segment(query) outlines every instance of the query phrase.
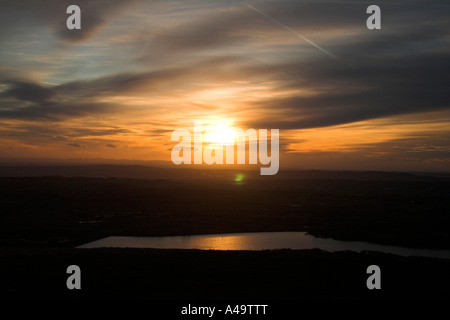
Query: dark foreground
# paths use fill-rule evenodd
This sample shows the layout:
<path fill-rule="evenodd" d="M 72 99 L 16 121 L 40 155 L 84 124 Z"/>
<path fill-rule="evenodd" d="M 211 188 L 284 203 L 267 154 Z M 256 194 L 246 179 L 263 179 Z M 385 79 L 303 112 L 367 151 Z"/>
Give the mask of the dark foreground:
<path fill-rule="evenodd" d="M 167 250 L 143 249 L 31 249 L 8 250 L 2 249 L 0 257 L 3 262 L 0 268 L 2 276 L 2 295 L 8 298 L 51 299 L 127 299 L 174 300 L 183 301 L 221 299 L 229 301 L 252 301 L 256 303 L 278 300 L 344 299 L 450 299 L 450 260 L 443 260 L 423 258 L 408 258 L 377 253 L 355 253 L 351 252 L 329 253 L 318 250 L 238 251 Z M 81 290 L 67 290 L 66 285 L 66 268 L 74 263 L 81 268 Z M 367 266 L 377 264 L 381 269 L 381 290 L 370 290 L 366 288 Z"/>
<path fill-rule="evenodd" d="M 228 171 L 165 171 L 161 169 L 101 167 L 88 169 L 78 166 L 75 173 L 91 177 L 0 177 L 0 272 L 2 281 L 0 295 L 5 298 L 74 298 L 217 299 L 247 299 L 262 303 L 264 299 L 446 299 L 450 299 L 449 260 L 403 257 L 370 252 L 358 254 L 350 252 L 330 253 L 317 250 L 296 251 L 290 250 L 250 252 L 132 249 L 73 249 L 77 245 L 108 236 L 159 236 L 231 232 L 306 231 L 314 235 L 344 240 L 359 240 L 391 245 L 437 249 L 450 249 L 450 180 L 447 175 L 436 177 L 390 173 L 314 172 L 283 172 L 269 179 L 250 172 Z M 82 273 L 82 290 L 66 289 L 66 268 L 72 264 L 80 266 Z M 366 268 L 372 264 L 380 266 L 382 273 L 382 290 L 368 290 Z M 0 175 L 7 176 L 9 168 L 1 167 Z M 16 173 L 27 170 L 16 167 Z M 45 174 L 55 172 L 47 168 Z M 65 168 L 65 175 L 73 169 Z"/>

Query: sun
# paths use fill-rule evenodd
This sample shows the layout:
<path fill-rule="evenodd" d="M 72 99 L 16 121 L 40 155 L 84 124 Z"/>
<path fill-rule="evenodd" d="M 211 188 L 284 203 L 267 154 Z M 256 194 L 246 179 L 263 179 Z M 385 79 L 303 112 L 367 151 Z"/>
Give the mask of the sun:
<path fill-rule="evenodd" d="M 218 125 L 213 125 L 208 128 L 203 138 L 204 141 L 215 144 L 233 144 L 235 139 L 235 130 L 229 126 L 220 124 Z"/>

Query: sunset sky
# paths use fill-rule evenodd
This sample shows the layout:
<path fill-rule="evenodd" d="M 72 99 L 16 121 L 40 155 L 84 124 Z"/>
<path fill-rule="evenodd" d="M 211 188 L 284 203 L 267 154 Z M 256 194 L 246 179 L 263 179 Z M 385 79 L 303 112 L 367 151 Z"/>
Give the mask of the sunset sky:
<path fill-rule="evenodd" d="M 280 168 L 437 171 L 450 171 L 450 4 L 446 1 L 383 1 L 379 2 L 351 1 L 239 1 L 227 0 L 171 1 L 122 1 L 0 0 L 0 162 L 43 159 L 101 159 L 106 163 L 113 160 L 170 160 L 170 151 L 175 144 L 170 138 L 173 131 L 179 128 L 192 129 L 195 119 L 210 125 L 249 129 L 280 129 Z M 371 3 L 381 6 L 381 30 L 368 30 L 366 9 Z M 72 4 L 80 5 L 82 30 L 68 30 L 66 8 Z"/>

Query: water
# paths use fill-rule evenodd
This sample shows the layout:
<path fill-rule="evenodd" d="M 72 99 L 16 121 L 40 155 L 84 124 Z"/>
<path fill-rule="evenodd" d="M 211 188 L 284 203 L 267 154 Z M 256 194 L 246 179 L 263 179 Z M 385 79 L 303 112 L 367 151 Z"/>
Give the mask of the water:
<path fill-rule="evenodd" d="M 98 248 L 105 247 L 128 248 L 184 249 L 219 250 L 256 250 L 279 249 L 312 249 L 316 248 L 332 252 L 349 250 L 357 252 L 366 251 L 376 251 L 405 256 L 417 256 L 450 259 L 450 251 L 442 250 L 416 249 L 382 245 L 358 241 L 342 241 L 331 239 L 320 238 L 309 235 L 305 232 L 263 232 L 259 233 L 244 233 L 177 236 L 153 237 L 123 237 L 115 236 L 105 238 L 82 245 L 76 248 Z"/>

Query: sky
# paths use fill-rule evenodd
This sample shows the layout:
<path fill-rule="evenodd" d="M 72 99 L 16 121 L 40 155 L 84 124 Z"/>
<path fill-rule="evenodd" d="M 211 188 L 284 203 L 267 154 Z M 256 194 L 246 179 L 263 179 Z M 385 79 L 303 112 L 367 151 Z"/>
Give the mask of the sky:
<path fill-rule="evenodd" d="M 170 140 L 173 130 L 183 128 L 191 130 L 196 119 L 211 127 L 280 129 L 280 168 L 410 171 L 450 171 L 450 4 L 446 1 L 304 1 L 164 0 L 154 1 L 134 0 L 130 1 L 0 0 L 0 162 L 45 159 L 77 159 L 97 161 L 154 160 L 171 161 L 170 152 L 175 143 Z M 368 30 L 366 7 L 376 3 L 381 9 L 381 30 Z M 66 8 L 74 3 L 81 8 L 81 30 L 68 30 Z"/>

